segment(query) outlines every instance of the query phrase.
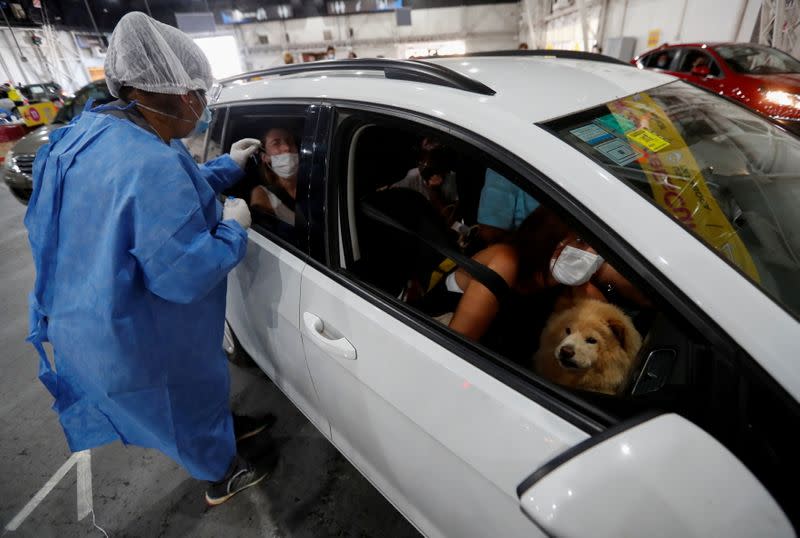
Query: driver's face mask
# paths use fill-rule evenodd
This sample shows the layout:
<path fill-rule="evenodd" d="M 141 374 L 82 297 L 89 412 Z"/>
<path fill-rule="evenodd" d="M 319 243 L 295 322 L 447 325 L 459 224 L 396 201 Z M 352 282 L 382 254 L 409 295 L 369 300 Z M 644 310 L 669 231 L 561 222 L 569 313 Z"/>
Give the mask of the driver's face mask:
<path fill-rule="evenodd" d="M 602 257 L 596 254 L 570 246 L 566 246 L 561 252 L 557 259 L 551 261 L 550 267 L 553 277 L 560 283 L 571 286 L 578 286 L 584 284 L 589 281 L 592 276 L 600 267 L 604 261 Z"/>
<path fill-rule="evenodd" d="M 298 169 L 299 159 L 298 153 L 285 153 L 271 156 L 271 162 L 270 166 L 277 175 L 283 178 L 288 178 L 296 174 Z"/>

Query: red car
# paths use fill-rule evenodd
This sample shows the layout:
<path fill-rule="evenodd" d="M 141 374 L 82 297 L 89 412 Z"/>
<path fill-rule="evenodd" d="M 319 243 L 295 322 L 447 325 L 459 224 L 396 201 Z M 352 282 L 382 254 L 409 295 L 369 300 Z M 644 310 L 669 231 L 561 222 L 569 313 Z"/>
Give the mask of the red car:
<path fill-rule="evenodd" d="M 767 46 L 748 43 L 691 43 L 693 44 L 665 45 L 636 57 L 630 62 L 640 68 L 660 70 L 741 102 L 746 106 L 773 119 L 795 134 L 800 135 L 800 61 L 781 51 Z"/>

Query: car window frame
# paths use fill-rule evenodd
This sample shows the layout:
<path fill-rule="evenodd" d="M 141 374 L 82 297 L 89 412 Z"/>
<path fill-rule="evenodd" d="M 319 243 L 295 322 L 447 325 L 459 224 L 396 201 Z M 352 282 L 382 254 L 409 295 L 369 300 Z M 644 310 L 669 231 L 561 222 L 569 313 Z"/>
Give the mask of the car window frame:
<path fill-rule="evenodd" d="M 654 70 L 661 72 L 673 72 L 676 59 L 681 55 L 681 50 L 673 48 L 662 48 L 664 49 L 659 49 L 646 54 L 642 59 L 642 68 Z M 653 58 L 662 53 L 672 54 L 669 62 L 666 67 L 662 68 L 654 66 L 647 66 L 646 62 L 652 58 Z"/>
<path fill-rule="evenodd" d="M 314 107 L 319 107 L 320 101 L 316 99 L 279 99 L 259 99 L 218 103 L 211 106 L 215 109 L 225 107 L 226 111 L 222 136 L 222 154 L 232 143 L 231 122 L 237 111 L 246 108 L 265 106 L 303 108 L 304 129 L 298 149 L 301 163 L 307 162 L 308 174 L 298 175 L 296 209 L 307 215 L 311 214 L 310 205 L 312 185 L 315 183 L 312 177 L 316 171 L 314 165 L 319 125 L 318 111 Z M 311 259 L 310 246 L 310 236 L 311 216 L 301 221 L 300 227 L 296 225 L 298 244 L 294 244 L 281 237 L 271 230 L 254 222 L 251 227 L 252 231 L 267 239 L 302 261 L 307 263 Z M 204 156 L 208 155 L 208 136 L 204 143 Z"/>
<path fill-rule="evenodd" d="M 678 70 L 684 60 L 684 58 L 693 52 L 698 52 L 705 55 L 708 59 L 710 63 L 709 68 L 712 63 L 718 67 L 719 75 L 713 75 L 709 74 L 706 78 L 710 78 L 716 80 L 721 80 L 725 78 L 725 73 L 716 57 L 705 49 L 697 47 L 681 47 L 681 53 L 675 58 L 675 62 L 673 72 L 688 76 L 696 76 L 691 73 L 691 70 L 683 71 Z"/>
<path fill-rule="evenodd" d="M 534 380 L 498 362 L 498 355 L 477 344 L 455 336 L 445 327 L 411 308 L 398 305 L 395 298 L 386 299 L 384 292 L 367 283 L 355 280 L 339 267 L 339 192 L 335 192 L 339 173 L 336 169 L 345 157 L 338 146 L 340 141 L 334 139 L 335 118 L 340 110 L 355 109 L 412 121 L 420 126 L 448 133 L 480 150 L 531 182 L 532 188 L 524 187 L 546 205 L 557 205 L 584 229 L 592 231 L 586 237 L 593 236 L 611 256 L 607 258 L 616 267 L 624 267 L 632 282 L 644 290 L 653 289 L 664 304 L 663 312 L 669 316 L 678 316 L 703 334 L 715 351 L 732 361 L 742 350 L 722 329 L 679 290 L 670 289 L 653 266 L 618 235 L 556 184 L 527 162 L 477 134 L 442 119 L 396 107 L 346 100 L 327 100 L 325 104 L 332 118 L 327 134 L 330 149 L 328 174 L 315 180 L 321 182 L 311 191 L 328 202 L 327 215 L 321 215 L 311 234 L 325 236 L 326 252 L 311 257 L 310 264 L 345 287 L 408 325 L 416 331 L 448 348 L 465 360 L 542 406 L 589 433 L 596 433 L 617 422 L 618 418 L 571 393 L 542 380 Z M 762 373 L 775 382 L 763 369 Z M 318 222 L 325 222 L 321 230 Z"/>

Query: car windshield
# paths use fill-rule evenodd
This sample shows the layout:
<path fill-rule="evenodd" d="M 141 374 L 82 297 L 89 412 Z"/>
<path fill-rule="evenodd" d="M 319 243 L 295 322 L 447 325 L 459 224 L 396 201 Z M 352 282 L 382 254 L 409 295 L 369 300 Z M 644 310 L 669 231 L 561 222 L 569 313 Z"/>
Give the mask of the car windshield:
<path fill-rule="evenodd" d="M 675 82 L 644 92 L 638 93 L 574 115 L 547 122 L 543 126 L 577 149 L 594 159 L 688 229 L 796 317 L 800 317 L 800 160 L 800 140 L 743 107 L 683 82 Z"/>
<path fill-rule="evenodd" d="M 714 47 L 717 52 L 728 64 L 732 69 L 740 73 L 751 74 L 767 74 L 800 73 L 800 62 L 784 52 L 768 47 L 753 45 L 732 45 Z"/>
<path fill-rule="evenodd" d="M 45 95 L 46 91 L 43 86 L 36 85 L 32 85 L 27 87 L 27 89 L 30 93 L 31 95 L 35 97 Z"/>

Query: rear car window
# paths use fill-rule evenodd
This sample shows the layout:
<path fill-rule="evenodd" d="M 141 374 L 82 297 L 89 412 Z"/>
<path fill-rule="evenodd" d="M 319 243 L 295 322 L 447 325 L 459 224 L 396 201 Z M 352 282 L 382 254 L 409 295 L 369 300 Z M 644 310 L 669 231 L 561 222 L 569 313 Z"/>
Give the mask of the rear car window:
<path fill-rule="evenodd" d="M 715 251 L 796 317 L 800 317 L 800 182 L 800 140 L 746 109 L 686 83 L 674 82 L 648 91 L 634 94 L 570 116 L 553 120 L 542 125 L 563 140 L 599 163 L 688 229 L 707 246 Z"/>

